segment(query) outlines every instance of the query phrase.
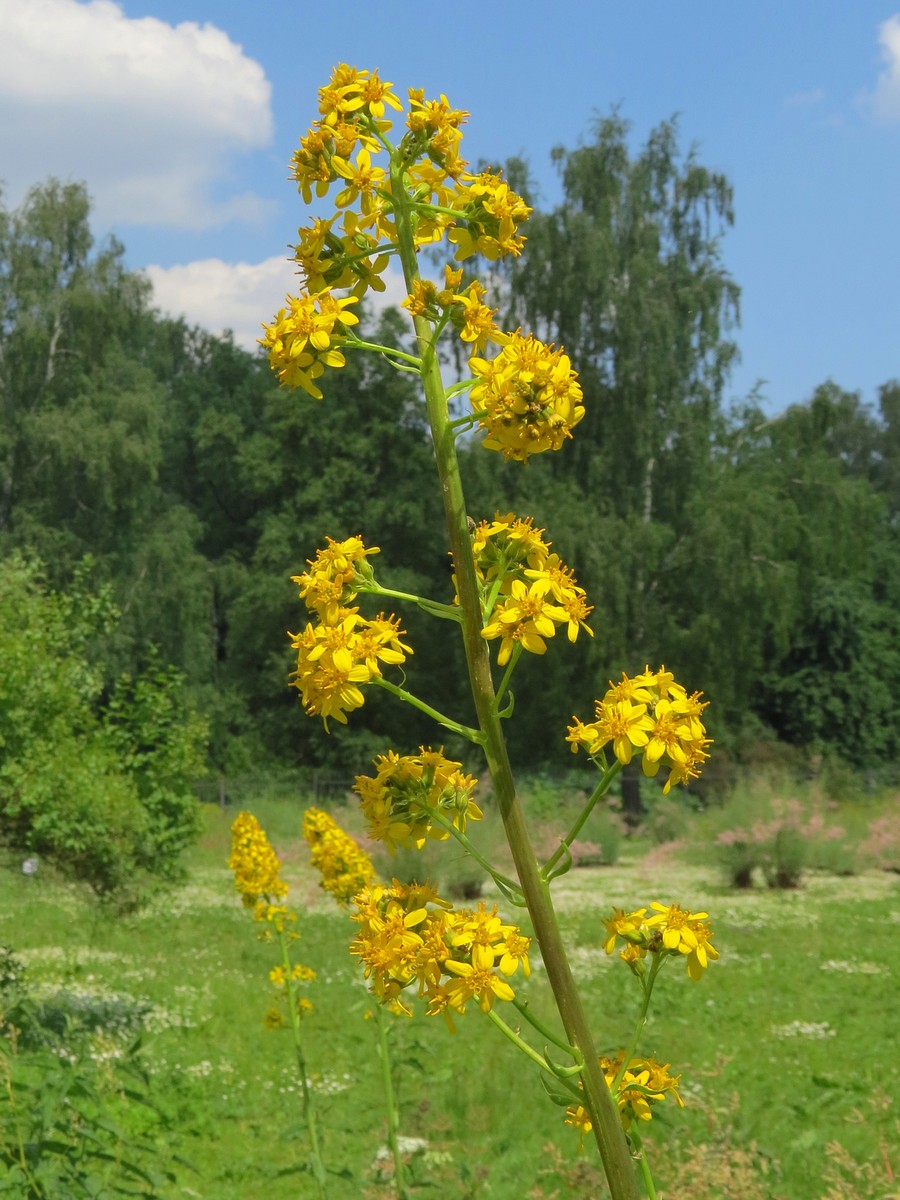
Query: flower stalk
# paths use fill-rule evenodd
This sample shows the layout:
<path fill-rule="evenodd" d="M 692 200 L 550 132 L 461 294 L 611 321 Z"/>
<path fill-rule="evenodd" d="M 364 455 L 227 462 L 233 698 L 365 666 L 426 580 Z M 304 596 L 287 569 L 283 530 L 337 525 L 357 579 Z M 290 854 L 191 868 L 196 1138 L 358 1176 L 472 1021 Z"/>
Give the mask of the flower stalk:
<path fill-rule="evenodd" d="M 306 203 L 338 184 L 334 215 L 300 230 L 296 254 L 307 291 L 278 313 L 262 339 L 281 381 L 321 400 L 320 376 L 345 364 L 344 349 L 373 351 L 422 379 L 456 589 L 453 606 L 380 586 L 368 559 L 379 551 L 358 536 L 328 543 L 295 579 L 311 616 L 292 640 L 298 663 L 292 679 L 308 714 L 342 722 L 365 703 L 365 687 L 377 685 L 431 717 L 438 725 L 482 748 L 515 869 L 513 878 L 497 872 L 466 836 L 466 825 L 484 815 L 472 796 L 478 781 L 434 746 L 409 755 L 390 750 L 374 759 L 375 774 L 355 777 L 369 834 L 392 852 L 454 837 L 489 874 L 508 903 L 527 907 L 563 1029 L 555 1034 L 536 1021 L 509 982 L 519 969 L 528 977 L 531 937 L 480 902 L 477 910 L 457 909 L 428 882 L 379 884 L 354 850 L 327 831 L 325 814 L 308 813 L 304 828 L 328 891 L 355 908 L 359 932 L 351 946 L 379 1003 L 411 1015 L 410 998 L 416 991 L 430 1017 L 443 1016 L 450 1028 L 473 1002 L 542 1073 L 544 1088 L 581 1136 L 594 1135 L 613 1200 L 635 1200 L 639 1185 L 635 1158 L 651 1200 L 656 1197 L 637 1135 L 626 1137 L 668 1094 L 682 1104 L 667 1064 L 634 1058 L 662 957 L 685 955 L 689 976 L 698 980 L 716 954 L 705 914 L 653 901 L 652 912 L 615 910 L 607 925 L 606 954 L 621 936 L 628 944 L 620 954 L 642 986 L 642 1005 L 629 1049 L 619 1058 L 598 1058 L 564 946 L 549 886 L 572 866 L 572 845 L 621 768 L 639 755 L 646 776 L 667 772 L 662 791 L 696 778 L 708 754 L 701 693 L 689 694 L 664 667 L 613 683 L 588 722 L 574 718 L 566 740 L 598 765 L 602 777 L 574 823 L 542 868 L 537 861 L 507 752 L 502 723 L 513 715 L 512 677 L 523 652 L 542 656 L 560 629 L 573 644 L 582 631 L 590 637 L 588 596 L 530 516 L 498 513 L 477 523 L 467 512 L 456 451 L 457 435 L 478 425 L 484 449 L 524 464 L 531 455 L 561 450 L 585 414 L 581 384 L 565 351 L 528 334 L 500 330 L 478 279 L 464 283 L 464 261 L 477 254 L 491 261 L 521 253 L 529 207 L 494 170 L 470 173 L 458 150 L 467 113 L 410 88 L 404 131 L 396 147 L 387 138 L 386 106 L 402 113 L 403 104 L 377 73 L 340 64 L 319 95 L 320 114 L 293 157 L 294 176 Z M 414 653 L 395 614 L 365 618 L 355 602 L 360 593 L 390 597 L 460 625 L 476 722 L 464 725 L 408 691 L 402 665 Z M 385 290 L 381 275 L 395 255 L 402 266 L 418 355 L 360 339 L 353 307 L 369 289 Z M 437 348 L 444 332 L 455 333 L 467 349 L 471 378 L 444 387 Z M 419 274 L 418 253 L 444 237 L 456 250 L 440 284 Z M 494 1005 L 509 1003 L 545 1038 L 543 1056 L 503 1019 Z M 568 1067 L 551 1060 L 550 1044 L 572 1057 Z M 389 1133 L 397 1114 L 387 1079 Z M 455 399 L 466 392 L 471 412 L 460 416 Z M 386 167 L 371 161 L 386 150 Z"/>
<path fill-rule="evenodd" d="M 382 1085 L 385 1103 L 388 1142 L 394 1165 L 394 1189 L 399 1200 L 409 1200 L 409 1192 L 406 1181 L 405 1166 L 399 1144 L 399 1111 L 396 1103 L 393 1083 L 389 1039 L 388 1017 L 383 1006 L 379 1004 L 375 1006 L 375 1015 L 378 1031 L 378 1053 L 381 1069 Z"/>
<path fill-rule="evenodd" d="M 635 1200 L 638 1194 L 635 1175 L 619 1117 L 599 1064 L 597 1052 L 569 964 L 548 884 L 541 876 L 517 791 L 497 708 L 488 646 L 482 635 L 481 602 L 454 437 L 440 366 L 431 341 L 432 329 L 424 316 L 413 317 L 422 360 L 422 377 L 451 553 L 463 619 L 462 628 L 471 689 L 491 781 L 522 890 L 565 1032 L 584 1060 L 583 1084 L 586 1106 L 591 1116 L 594 1136 L 614 1200 Z M 406 285 L 411 292 L 419 274 L 408 204 L 400 170 L 393 164 L 392 180 L 399 249 Z"/>
<path fill-rule="evenodd" d="M 301 1029 L 300 997 L 290 958 L 287 933 L 279 924 L 278 936 L 287 993 L 287 1006 L 299 1080 L 301 1087 L 303 1113 L 309 1139 L 309 1156 L 310 1168 L 316 1183 L 318 1200 L 327 1200 L 327 1176 L 321 1152 L 318 1129 L 318 1116 L 315 1103 L 315 1094 L 310 1085 Z"/>

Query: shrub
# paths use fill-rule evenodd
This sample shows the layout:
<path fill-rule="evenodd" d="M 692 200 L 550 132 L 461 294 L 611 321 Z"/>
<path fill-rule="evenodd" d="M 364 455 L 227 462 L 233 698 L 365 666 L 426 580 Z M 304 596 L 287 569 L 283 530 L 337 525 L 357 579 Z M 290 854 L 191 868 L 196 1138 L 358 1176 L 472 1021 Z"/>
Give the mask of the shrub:
<path fill-rule="evenodd" d="M 852 858 L 846 847 L 846 830 L 840 825 L 829 823 L 819 802 L 794 798 L 786 799 L 772 794 L 769 788 L 762 786 L 755 789 L 736 789 L 727 803 L 714 817 L 713 851 L 733 887 L 750 887 L 759 876 L 770 888 L 793 888 L 799 886 L 805 870 L 812 867 L 852 866 Z"/>
<path fill-rule="evenodd" d="M 863 864 L 873 866 L 880 869 L 900 872 L 900 814 L 893 811 L 872 819 L 869 825 L 867 835 L 858 848 L 859 858 Z"/>
<path fill-rule="evenodd" d="M 145 875 L 172 875 L 181 849 L 197 834 L 197 806 L 189 781 L 201 770 L 205 735 L 203 723 L 187 709 L 181 677 L 152 659 L 150 671 L 134 679 L 126 677 L 113 686 L 109 702 L 103 705 L 104 678 L 91 659 L 91 646 L 113 628 L 119 616 L 107 591 L 90 594 L 77 577 L 69 595 L 53 592 L 44 585 L 37 567 L 15 556 L 0 565 L 0 704 L 0 843 L 16 854 L 39 854 L 71 877 L 87 882 L 99 895 L 133 900 Z"/>
<path fill-rule="evenodd" d="M 655 846 L 668 844 L 683 838 L 694 811 L 688 806 L 687 799 L 660 796 L 652 805 L 642 824 L 640 831 Z"/>

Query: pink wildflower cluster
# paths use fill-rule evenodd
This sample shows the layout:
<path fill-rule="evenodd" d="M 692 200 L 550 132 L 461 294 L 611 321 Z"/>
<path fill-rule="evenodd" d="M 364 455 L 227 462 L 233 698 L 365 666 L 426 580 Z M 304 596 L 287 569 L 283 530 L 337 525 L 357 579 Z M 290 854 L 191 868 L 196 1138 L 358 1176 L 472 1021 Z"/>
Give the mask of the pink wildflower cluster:
<path fill-rule="evenodd" d="M 752 886 L 754 871 L 758 869 L 770 887 L 795 887 L 799 885 L 803 869 L 809 865 L 815 848 L 829 843 L 841 841 L 847 834 L 842 826 L 829 823 L 819 809 L 809 812 L 799 799 L 773 799 L 770 806 L 771 814 L 745 825 L 719 831 L 714 843 L 724 851 L 723 858 L 735 886 Z"/>
<path fill-rule="evenodd" d="M 868 835 L 859 845 L 858 852 L 862 863 L 884 870 L 900 871 L 900 813 L 888 813 L 869 822 Z"/>

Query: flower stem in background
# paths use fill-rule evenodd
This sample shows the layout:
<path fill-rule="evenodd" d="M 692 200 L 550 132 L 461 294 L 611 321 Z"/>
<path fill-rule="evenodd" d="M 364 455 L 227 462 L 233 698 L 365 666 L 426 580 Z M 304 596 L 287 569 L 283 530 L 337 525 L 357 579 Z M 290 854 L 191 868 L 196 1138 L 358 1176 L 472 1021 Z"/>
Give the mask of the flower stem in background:
<path fill-rule="evenodd" d="M 327 1176 L 320 1149 L 318 1130 L 318 1118 L 315 1102 L 315 1094 L 310 1085 L 301 1031 L 301 999 L 293 973 L 293 968 L 290 958 L 287 933 L 281 926 L 278 930 L 278 938 L 285 980 L 290 1027 L 295 1050 L 298 1077 L 301 1085 L 304 1118 L 309 1138 L 310 1150 L 309 1160 L 312 1173 L 316 1181 L 318 1198 L 327 1200 Z"/>
<path fill-rule="evenodd" d="M 405 1169 L 399 1144 L 399 1113 L 394 1095 L 389 1040 L 388 1016 L 383 1005 L 375 1004 L 375 1013 L 379 1039 L 378 1048 L 386 1110 L 388 1142 L 394 1164 L 394 1186 L 398 1200 L 410 1200 L 405 1177 Z"/>

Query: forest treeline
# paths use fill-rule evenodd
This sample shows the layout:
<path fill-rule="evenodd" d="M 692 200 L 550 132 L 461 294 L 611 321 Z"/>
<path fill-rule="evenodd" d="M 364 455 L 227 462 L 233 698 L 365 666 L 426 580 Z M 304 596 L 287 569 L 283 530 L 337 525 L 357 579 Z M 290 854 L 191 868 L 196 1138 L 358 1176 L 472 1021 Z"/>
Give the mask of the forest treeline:
<path fill-rule="evenodd" d="M 508 511 L 533 514 L 595 604 L 592 640 L 557 638 L 544 658 L 521 664 L 509 737 L 519 762 L 532 766 L 565 760 L 565 727 L 573 712 L 585 717 L 610 676 L 665 662 L 690 689 L 702 689 L 711 701 L 707 723 L 725 754 L 745 760 L 766 743 L 870 768 L 899 758 L 896 699 L 900 688 L 900 382 L 885 382 L 876 412 L 830 380 L 774 418 L 754 395 L 730 410 L 725 405 L 740 292 L 724 266 L 722 240 L 733 217 L 730 184 L 679 150 L 675 125 L 662 124 L 638 153 L 629 153 L 626 124 L 616 115 L 598 122 L 591 140 L 578 150 L 556 152 L 564 199 L 531 219 L 524 254 L 492 277 L 505 328 L 525 328 L 566 347 L 584 387 L 586 416 L 562 452 L 508 465 L 473 441 L 462 447 L 462 467 L 473 519 Z M 182 673 L 192 706 L 208 720 L 210 765 L 227 774 L 274 763 L 364 769 L 366 753 L 435 741 L 426 719 L 376 690 L 344 730 L 306 719 L 287 683 L 292 666 L 288 634 L 306 620 L 291 577 L 325 540 L 359 534 L 379 548 L 378 574 L 388 586 L 448 600 L 452 584 L 424 412 L 413 381 L 373 355 L 355 356 L 323 379 L 324 401 L 280 389 L 264 358 L 155 311 L 149 282 L 126 268 L 121 244 L 94 244 L 85 187 L 51 181 L 34 189 L 19 209 L 0 212 L 0 571 L 28 572 L 39 591 L 109 596 L 117 616 L 84 645 L 98 679 L 95 702 L 108 705 L 119 680 L 170 665 Z M 467 721 L 469 709 L 462 658 L 416 609 L 402 613 L 419 694 Z M 377 320 L 379 341 L 408 339 L 406 315 L 389 310 Z M 526 165 L 512 163 L 513 186 L 528 192 Z"/>

